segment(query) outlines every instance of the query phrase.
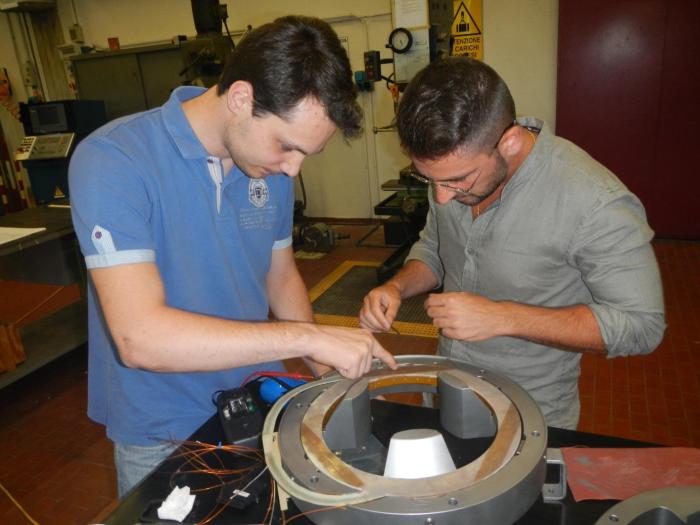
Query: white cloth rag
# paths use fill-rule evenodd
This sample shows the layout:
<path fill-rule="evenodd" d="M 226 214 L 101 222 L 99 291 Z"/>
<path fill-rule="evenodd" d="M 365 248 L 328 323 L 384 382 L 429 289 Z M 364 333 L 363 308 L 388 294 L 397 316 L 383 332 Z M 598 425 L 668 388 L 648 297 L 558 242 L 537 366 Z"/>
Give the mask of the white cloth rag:
<path fill-rule="evenodd" d="M 158 518 L 164 520 L 173 520 L 182 522 L 192 509 L 196 496 L 190 494 L 190 488 L 187 486 L 180 487 L 176 486 L 157 510 Z"/>

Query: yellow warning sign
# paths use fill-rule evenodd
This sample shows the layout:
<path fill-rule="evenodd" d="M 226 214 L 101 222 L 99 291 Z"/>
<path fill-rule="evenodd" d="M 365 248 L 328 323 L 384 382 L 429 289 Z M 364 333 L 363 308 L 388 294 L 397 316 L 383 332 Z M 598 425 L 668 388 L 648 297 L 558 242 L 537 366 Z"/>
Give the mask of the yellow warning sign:
<path fill-rule="evenodd" d="M 453 5 L 454 16 L 451 28 L 452 40 L 451 56 L 468 56 L 479 60 L 483 59 L 482 5 L 482 0 L 454 0 Z"/>

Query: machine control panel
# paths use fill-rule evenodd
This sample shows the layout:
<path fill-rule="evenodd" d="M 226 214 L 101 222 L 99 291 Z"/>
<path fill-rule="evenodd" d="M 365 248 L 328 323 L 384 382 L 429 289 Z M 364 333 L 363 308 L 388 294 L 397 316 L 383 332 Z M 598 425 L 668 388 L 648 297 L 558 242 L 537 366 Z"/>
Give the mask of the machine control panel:
<path fill-rule="evenodd" d="M 57 133 L 53 134 L 30 136 L 25 136 L 17 149 L 15 153 L 15 160 L 19 161 L 57 159 L 63 159 L 67 158 L 71 149 L 75 137 L 75 133 Z"/>

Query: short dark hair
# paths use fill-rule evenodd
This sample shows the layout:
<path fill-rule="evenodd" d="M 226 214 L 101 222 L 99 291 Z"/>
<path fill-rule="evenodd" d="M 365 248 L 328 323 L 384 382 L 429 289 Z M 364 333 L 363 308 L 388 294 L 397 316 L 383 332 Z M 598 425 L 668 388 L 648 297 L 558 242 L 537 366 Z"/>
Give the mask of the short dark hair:
<path fill-rule="evenodd" d="M 342 131 L 345 138 L 358 136 L 362 130 L 362 112 L 357 102 L 357 89 L 354 83 L 349 59 L 337 35 L 328 23 L 316 18 L 299 16 L 286 16 L 259 27 L 242 39 L 232 52 L 217 86 L 218 95 L 224 94 L 233 83 L 240 80 L 249 82 L 253 86 L 254 98 L 253 115 L 258 116 L 271 113 L 283 118 L 301 101 L 310 96 L 315 98 L 322 103 L 330 120 Z"/>
<path fill-rule="evenodd" d="M 449 57 L 432 62 L 417 74 L 407 87 L 398 108 L 396 121 L 402 147 L 408 155 L 421 159 L 435 159 L 462 148 L 474 148 L 478 150 L 494 146 L 503 131 L 515 118 L 515 105 L 509 89 L 501 77 L 490 67 L 482 62 L 466 57 Z"/>

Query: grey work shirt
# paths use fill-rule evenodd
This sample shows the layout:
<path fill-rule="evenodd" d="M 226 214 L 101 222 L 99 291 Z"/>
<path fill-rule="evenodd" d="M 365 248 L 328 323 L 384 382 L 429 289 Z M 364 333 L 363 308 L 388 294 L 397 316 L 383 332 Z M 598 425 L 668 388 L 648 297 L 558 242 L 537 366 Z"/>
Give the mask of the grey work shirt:
<path fill-rule="evenodd" d="M 425 227 L 407 258 L 423 261 L 440 280 L 446 292 L 466 291 L 498 301 L 505 300 L 546 307 L 563 307 L 578 304 L 588 305 L 597 320 L 609 357 L 649 353 L 660 343 L 665 327 L 662 290 L 658 267 L 650 242 L 653 233 L 647 224 L 643 205 L 612 173 L 575 145 L 552 134 L 541 120 L 531 118 L 518 119 L 520 124 L 541 130 L 533 149 L 505 187 L 500 198 L 476 219 L 472 219 L 471 208 L 454 200 L 442 205 L 436 204 L 430 194 L 430 210 Z M 581 354 L 560 350 L 514 337 L 498 337 L 480 342 L 465 342 L 440 336 L 439 353 L 507 376 L 528 390 L 541 407 L 549 425 L 575 430 L 579 415 L 578 381 Z"/>

